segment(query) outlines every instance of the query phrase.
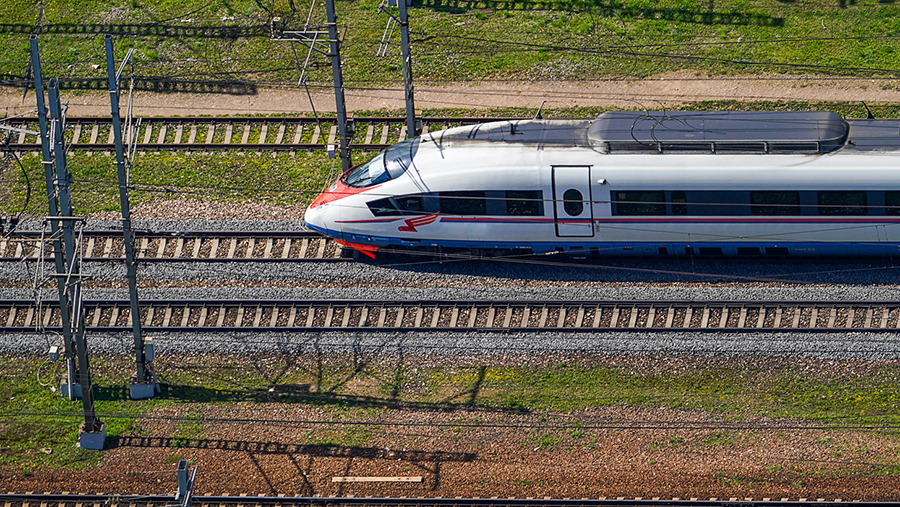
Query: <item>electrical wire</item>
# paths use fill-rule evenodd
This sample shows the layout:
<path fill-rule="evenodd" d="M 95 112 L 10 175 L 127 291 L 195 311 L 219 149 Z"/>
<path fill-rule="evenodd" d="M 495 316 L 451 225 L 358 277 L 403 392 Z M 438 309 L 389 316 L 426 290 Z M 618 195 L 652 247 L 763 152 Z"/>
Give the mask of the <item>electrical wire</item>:
<path fill-rule="evenodd" d="M 727 63 L 744 66 L 765 66 L 837 71 L 860 71 L 871 72 L 900 73 L 900 69 L 893 69 L 866 67 L 855 67 L 815 64 L 767 61 L 734 60 L 736 59 L 662 53 L 644 53 L 636 51 L 611 48 L 598 49 L 554 44 L 546 44 L 527 42 L 509 41 L 451 34 L 434 35 L 434 37 L 457 39 L 471 42 L 496 44 L 512 46 L 537 51 L 549 51 L 553 52 L 568 51 L 584 54 L 597 55 L 635 56 L 682 60 Z"/>
<path fill-rule="evenodd" d="M 191 58 L 168 58 L 164 60 L 142 60 L 138 63 L 145 67 L 160 66 L 165 66 L 173 64 L 217 64 L 237 62 L 266 62 L 289 61 L 293 60 L 289 56 L 279 57 L 225 57 L 217 59 Z M 96 63 L 94 60 L 42 60 L 42 65 L 92 65 Z M 19 66 L 29 64 L 30 60 L 13 61 L 0 61 L 0 65 L 12 65 Z"/>
<path fill-rule="evenodd" d="M 216 187 L 219 188 L 221 191 L 221 189 L 232 190 L 236 190 L 236 189 L 232 187 L 233 188 L 221 187 Z M 242 191 L 249 191 L 249 189 L 245 189 Z M 255 188 L 254 190 L 256 190 Z M 166 191 L 168 191 L 167 189 Z"/>
<path fill-rule="evenodd" d="M 726 78 L 715 78 L 715 82 L 746 81 L 790 81 L 813 82 L 817 81 L 828 82 L 855 81 L 863 79 L 858 77 L 800 78 L 782 78 L 778 77 L 760 78 Z M 380 95 L 385 98 L 396 98 L 401 89 L 390 87 L 356 86 L 346 86 L 345 91 L 364 93 L 370 97 L 376 97 L 373 93 L 383 92 L 391 95 Z M 555 97 L 560 99 L 581 97 L 583 92 L 572 92 L 537 90 L 530 93 L 536 98 Z M 285 109 L 269 110 L 236 107 L 218 108 L 210 106 L 203 109 L 207 111 L 223 110 L 232 113 L 258 113 L 262 112 L 285 113 Z M 467 89 L 465 94 L 470 96 L 507 98 L 512 93 L 495 90 Z M 607 78 L 603 79 L 569 80 L 565 82 L 595 82 L 630 83 L 651 82 L 655 80 L 622 78 Z M 273 89 L 296 89 L 295 83 L 271 81 L 254 81 L 255 86 Z M 444 98 L 431 100 L 441 107 L 479 107 L 484 104 L 455 101 L 451 102 Z M 606 94 L 591 92 L 591 96 L 613 100 L 628 100 L 639 103 L 634 94 Z M 146 110 L 158 109 L 196 111 L 196 106 L 163 106 L 150 104 L 140 106 Z M 484 80 L 463 79 L 459 82 L 522 83 L 517 79 L 506 79 Z M 457 95 L 455 90 L 427 89 L 430 95 Z M 323 93 L 334 88 L 324 84 L 309 83 L 309 88 L 319 90 Z M 750 96 L 742 94 L 742 99 L 772 100 L 772 96 Z M 671 81 L 702 81 L 708 78 L 672 78 Z M 102 104 L 84 102 L 84 106 L 102 107 Z M 530 92 L 514 92 L 518 97 L 527 96 Z M 851 105 L 858 105 L 857 101 L 845 101 L 840 103 Z M 423 100 L 420 95 L 419 103 Z"/>
<path fill-rule="evenodd" d="M 584 430 L 697 430 L 710 429 L 779 431 L 796 430 L 808 431 L 815 430 L 891 430 L 900 429 L 900 423 L 868 424 L 801 424 L 791 423 L 745 422 L 739 423 L 724 421 L 696 421 L 641 420 L 637 421 L 611 421 L 607 423 L 581 423 L 577 427 Z M 396 421 L 323 420 L 287 421 L 283 419 L 224 417 L 204 417 L 202 422 L 217 424 L 247 424 L 281 426 L 324 426 L 403 427 L 450 428 L 462 427 L 469 428 L 512 429 L 530 430 L 539 429 L 567 429 L 573 426 L 573 422 L 559 423 L 508 423 L 451 421 L 447 422 Z M 135 419 L 155 421 L 181 421 L 184 417 L 155 414 L 99 411 L 95 413 L 99 419 Z M 56 417 L 66 419 L 84 417 L 79 413 L 22 410 L 0 412 L 0 418 L 11 419 L 30 417 Z"/>
<path fill-rule="evenodd" d="M 557 10 L 559 4 L 551 1 L 537 1 L 533 3 L 520 3 L 521 7 L 517 7 L 507 2 L 502 3 L 492 0 L 459 0 L 454 6 L 469 15 L 482 14 L 475 9 L 485 8 L 494 11 L 545 12 L 584 13 L 599 11 L 616 14 L 616 10 L 628 7 L 623 2 L 614 2 L 607 4 L 599 3 L 595 4 L 587 1 L 567 3 L 565 10 Z M 837 10 L 843 12 L 848 10 L 848 5 L 843 3 L 827 4 L 809 2 L 811 3 L 793 3 L 785 5 L 754 3 L 753 10 L 770 10 L 780 12 L 831 10 Z M 731 11 L 717 12 L 712 9 L 687 11 L 697 16 L 712 15 L 725 15 L 734 14 L 742 16 L 755 14 L 752 11 L 748 13 Z M 431 6 L 427 0 L 420 6 L 416 6 L 411 10 L 426 10 Z M 434 2 L 434 6 L 441 6 L 440 2 Z M 645 4 L 638 4 L 637 9 L 643 10 L 640 6 Z M 370 12 L 371 10 L 357 9 L 364 12 Z M 652 12 L 657 10 L 652 8 L 647 9 Z M 670 9 L 663 8 L 658 10 L 665 11 Z M 870 5 L 861 5 L 858 7 L 867 7 Z M 849 6 L 855 6 L 851 2 Z M 502 5 L 502 9 L 497 7 Z"/>
<path fill-rule="evenodd" d="M 31 182 L 27 171 L 21 161 L 17 153 L 9 147 L 11 134 L 6 134 L 3 138 L 2 142 L 4 149 L 7 153 L 11 154 L 17 163 L 24 177 L 26 185 L 26 194 L 24 203 L 16 218 L 17 223 L 21 219 L 27 209 L 30 202 L 32 190 Z M 5 238 L 14 231 L 9 231 L 2 236 Z"/>
<path fill-rule="evenodd" d="M 775 283 L 788 281 L 799 284 L 814 284 L 820 282 L 795 278 L 801 276 L 846 273 L 884 269 L 888 266 L 874 268 L 854 268 L 826 271 L 822 270 L 800 273 L 793 273 L 784 277 L 746 277 L 738 275 L 718 275 L 714 273 L 701 273 L 671 270 L 650 269 L 621 266 L 587 265 L 578 264 L 581 269 L 613 269 L 619 271 L 626 271 L 697 277 L 698 276 L 734 280 L 757 281 Z M 166 194 L 176 193 L 180 195 L 190 194 L 207 195 L 212 189 L 216 193 L 231 193 L 238 191 L 245 193 L 261 192 L 266 193 L 284 193 L 315 194 L 315 191 L 274 189 L 251 189 L 244 187 L 227 187 L 221 186 L 205 187 L 193 185 L 162 185 L 153 191 Z M 821 232 L 820 228 L 795 231 L 789 231 L 777 236 L 768 233 L 755 237 L 743 235 L 739 236 L 724 234 L 705 234 L 705 239 L 694 236 L 693 242 L 739 240 L 770 240 L 774 238 L 788 241 L 791 236 L 807 234 L 811 232 Z M 476 259 L 501 262 L 574 267 L 569 263 L 555 263 L 547 258 L 535 259 L 530 255 L 519 254 L 519 258 L 514 254 L 484 259 L 474 255 L 461 254 L 456 261 L 467 261 Z M 412 265 L 423 265 L 433 263 L 441 264 L 451 262 L 447 259 L 425 261 L 417 260 L 383 264 L 387 266 L 396 267 Z M 665 229 L 655 229 L 647 227 L 621 227 L 605 225 L 606 229 L 661 233 L 671 233 Z M 872 228 L 872 223 L 858 226 L 832 227 L 830 231 L 835 231 Z M 108 186 L 114 186 L 113 182 L 95 181 Z M 132 189 L 138 190 L 142 188 L 140 183 L 132 185 Z M 618 251 L 614 246 L 607 250 Z M 871 242 L 870 245 L 878 245 L 878 242 Z M 829 244 L 825 240 L 820 244 Z M 384 251 L 392 251 L 389 247 Z M 178 187 L 179 191 L 171 190 Z M 376 197 L 380 194 L 372 194 Z"/>
<path fill-rule="evenodd" d="M 460 356 L 477 350 L 479 355 L 533 355 L 536 350 L 534 337 L 550 336 L 564 348 L 541 350 L 541 354 L 567 355 L 576 354 L 644 356 L 649 357 L 669 352 L 657 346 L 661 336 L 678 335 L 679 340 L 708 342 L 711 335 L 700 330 L 673 329 L 665 332 L 637 334 L 615 328 L 591 329 L 586 333 L 565 328 L 511 335 L 512 329 L 456 332 L 451 328 L 391 331 L 377 334 L 359 332 L 344 328 L 308 330 L 279 330 L 283 336 L 276 341 L 259 333 L 236 330 L 228 334 L 209 336 L 202 334 L 191 335 L 189 342 L 209 346 L 203 350 L 215 352 L 211 345 L 225 347 L 225 355 L 237 345 L 254 348 L 242 350 L 242 355 L 257 350 L 256 345 L 269 351 L 274 344 L 290 348 L 290 353 L 320 353 L 325 349 L 340 353 L 352 348 L 356 354 L 391 354 L 399 348 L 422 350 L 424 355 L 440 351 L 443 355 Z M 848 343 L 867 346 L 882 353 L 898 351 L 897 339 L 889 334 L 862 332 L 847 328 L 852 337 L 824 333 L 802 333 L 802 337 L 815 336 L 814 352 L 826 355 L 846 352 Z M 706 347 L 693 347 L 690 352 L 692 356 L 713 357 L 721 355 L 725 345 L 740 345 L 737 354 L 744 356 L 760 355 L 789 357 L 797 355 L 797 346 L 789 344 L 783 349 L 767 344 L 756 347 L 748 343 L 747 333 L 720 334 L 718 340 Z M 462 343 L 444 338 L 423 346 L 421 335 L 433 334 L 435 330 L 466 338 Z M 174 346 L 183 346 L 186 338 L 157 336 L 157 343 L 171 342 Z M 748 333 L 755 337 L 787 335 L 797 341 L 799 336 L 789 330 L 782 333 Z M 481 343 L 478 338 L 493 337 L 503 335 L 503 343 L 495 345 Z M 214 298 L 208 301 L 209 320 L 219 309 Z M 628 343 L 621 343 L 620 332 L 629 334 Z M 604 345 L 600 351 L 584 348 L 599 344 Z M 373 343 L 369 346 L 360 340 L 368 336 Z M 684 336 L 692 331 L 696 333 L 694 338 Z M 341 336 L 350 334 L 350 340 Z M 592 345 L 585 345 L 586 339 Z"/>
<path fill-rule="evenodd" d="M 207 8 L 215 2 L 215 0 L 211 0 L 211 1 L 196 9 L 185 14 L 177 15 L 167 19 L 157 20 L 146 24 L 150 26 L 161 24 L 172 21 L 178 19 L 183 19 L 190 15 L 195 14 Z"/>
<path fill-rule="evenodd" d="M 834 71 L 894 72 L 896 69 L 826 65 L 800 64 L 788 62 L 738 60 L 687 55 L 677 55 L 662 53 L 639 53 L 634 49 L 643 48 L 686 47 L 704 45 L 741 45 L 775 43 L 819 42 L 844 40 L 861 41 L 875 39 L 889 39 L 900 38 L 896 35 L 829 37 L 817 37 L 736 41 L 665 44 L 632 44 L 625 46 L 610 46 L 600 49 L 586 47 L 572 46 L 551 43 L 547 44 L 493 39 L 453 34 L 428 35 L 429 40 L 440 39 L 462 40 L 469 43 L 490 44 L 505 46 L 514 46 L 519 51 L 568 51 L 594 55 L 613 54 L 635 56 L 644 56 L 656 58 L 668 58 L 723 62 L 739 65 L 768 66 L 786 66 L 796 68 L 826 69 Z M 200 75 L 214 75 L 268 73 L 292 70 L 292 67 L 281 67 L 276 69 L 252 69 L 213 73 L 200 73 Z M 219 63 L 218 61 L 198 59 L 174 59 L 170 61 L 143 62 L 148 65 L 167 65 L 182 62 L 201 63 Z M 245 58 L 247 59 L 229 59 L 233 61 L 270 61 L 270 59 Z M 364 62 L 367 57 L 378 62 L 378 57 L 369 57 L 365 55 L 358 55 Z M 289 60 L 289 56 L 274 60 Z M 495 53 L 497 50 L 481 50 Z M 420 55 L 429 55 L 427 51 Z"/>
<path fill-rule="evenodd" d="M 632 44 L 625 46 L 605 45 L 604 48 L 611 50 L 645 48 L 690 47 L 717 46 L 744 46 L 764 44 L 781 44 L 815 42 L 888 40 L 900 40 L 900 35 L 884 34 L 880 35 L 815 37 L 794 37 L 770 39 L 719 41 L 714 42 L 703 40 L 695 42 L 665 43 Z M 251 57 L 228 57 L 220 59 L 186 58 L 173 58 L 162 60 L 148 60 L 139 62 L 145 66 L 166 66 L 184 64 L 217 64 L 239 62 L 264 62 L 293 61 L 291 56 L 261 58 Z M 504 45 L 523 45 L 537 51 L 546 51 L 551 46 L 529 42 L 495 40 L 455 34 L 427 35 L 428 41 L 442 38 L 463 40 L 480 44 L 486 42 Z M 92 60 L 48 60 L 43 62 L 44 65 L 91 65 L 96 63 Z M 444 49 L 417 50 L 417 56 L 443 54 Z M 0 65 L 22 66 L 29 64 L 28 60 L 0 61 Z M 355 59 L 379 61 L 384 57 L 374 57 L 367 54 L 355 55 Z M 498 53 L 496 49 L 483 49 L 481 50 L 470 50 L 465 54 Z M 562 46 L 566 50 L 582 51 L 596 49 L 587 47 L 576 47 Z M 507 32 L 498 30 L 496 34 L 507 34 Z M 344 25 L 352 29 L 354 25 Z M 278 70 L 291 70 L 289 68 Z"/>

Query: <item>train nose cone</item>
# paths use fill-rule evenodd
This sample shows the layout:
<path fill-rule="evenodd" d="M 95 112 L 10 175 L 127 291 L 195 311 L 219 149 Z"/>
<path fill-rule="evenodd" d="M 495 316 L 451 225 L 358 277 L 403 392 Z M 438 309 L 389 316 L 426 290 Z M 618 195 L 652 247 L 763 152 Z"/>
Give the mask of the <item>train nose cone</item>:
<path fill-rule="evenodd" d="M 309 207 L 304 214 L 304 220 L 307 226 L 312 229 L 321 232 L 326 228 L 323 219 L 322 206 L 318 206 L 316 207 Z"/>

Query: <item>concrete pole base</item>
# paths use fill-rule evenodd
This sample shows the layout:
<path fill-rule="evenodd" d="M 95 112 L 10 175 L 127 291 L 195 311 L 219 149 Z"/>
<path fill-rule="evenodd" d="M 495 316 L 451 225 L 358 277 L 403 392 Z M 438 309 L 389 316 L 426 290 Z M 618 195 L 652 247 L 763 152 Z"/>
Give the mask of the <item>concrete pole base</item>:
<path fill-rule="evenodd" d="M 154 381 L 146 382 L 139 382 L 132 378 L 130 384 L 130 397 L 132 400 L 147 399 L 151 398 L 160 392 L 160 387 L 158 383 Z"/>
<path fill-rule="evenodd" d="M 80 428 L 79 438 L 76 446 L 84 449 L 95 450 L 102 450 L 105 444 L 106 434 L 105 423 L 101 423 L 99 432 L 86 432 L 83 421 Z"/>

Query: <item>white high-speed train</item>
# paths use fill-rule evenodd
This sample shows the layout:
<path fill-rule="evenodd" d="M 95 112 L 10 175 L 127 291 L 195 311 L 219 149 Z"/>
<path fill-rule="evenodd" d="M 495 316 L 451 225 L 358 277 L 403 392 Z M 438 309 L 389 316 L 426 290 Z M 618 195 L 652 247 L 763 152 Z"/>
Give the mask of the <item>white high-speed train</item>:
<path fill-rule="evenodd" d="M 608 112 L 593 120 L 534 120 L 506 121 L 441 130 L 396 144 L 369 161 L 346 172 L 311 203 L 304 220 L 309 227 L 370 255 L 380 248 L 454 251 L 543 253 L 552 252 L 599 255 L 692 256 L 891 256 L 900 254 L 900 120 L 845 120 L 831 112 Z"/>

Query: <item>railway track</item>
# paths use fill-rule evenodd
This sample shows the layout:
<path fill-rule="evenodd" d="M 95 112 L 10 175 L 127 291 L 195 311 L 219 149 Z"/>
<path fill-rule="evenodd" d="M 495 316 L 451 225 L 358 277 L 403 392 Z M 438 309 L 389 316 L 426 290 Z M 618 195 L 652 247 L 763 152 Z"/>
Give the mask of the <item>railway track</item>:
<path fill-rule="evenodd" d="M 331 239 L 310 231 L 280 232 L 158 232 L 135 231 L 135 246 L 136 258 L 142 262 L 173 262 L 177 261 L 206 262 L 272 261 L 287 262 L 330 262 L 357 259 L 359 254 L 355 250 L 343 248 Z M 0 262 L 49 260 L 53 257 L 52 241 L 40 232 L 17 232 L 12 237 L 0 239 Z M 92 262 L 107 261 L 122 261 L 124 257 L 124 244 L 121 231 L 85 231 L 77 246 L 84 261 Z"/>
<path fill-rule="evenodd" d="M 899 507 L 900 502 L 881 502 L 835 499 L 831 500 L 802 498 L 793 501 L 788 498 L 773 499 L 769 498 L 690 499 L 632 498 L 564 499 L 432 498 L 325 497 L 207 496 L 196 495 L 191 497 L 193 505 L 207 506 L 220 505 L 247 505 L 292 507 L 296 506 L 333 507 L 564 507 L 778 507 L 793 507 L 811 505 L 818 505 L 830 507 Z M 6 507 L 40 506 L 45 507 L 66 507 L 75 506 L 94 507 L 117 505 L 128 505 L 138 507 L 153 507 L 178 504 L 171 495 L 90 495 L 52 494 L 7 494 L 2 496 Z"/>
<path fill-rule="evenodd" d="M 146 331 L 355 331 L 378 332 L 426 331 L 449 332 L 595 332 L 599 331 L 644 332 L 683 331 L 747 333 L 764 332 L 836 332 L 861 331 L 900 332 L 900 302 L 694 301 L 422 301 L 320 300 L 143 300 L 141 304 L 141 321 Z M 0 332 L 21 332 L 58 329 L 60 320 L 58 304 L 50 300 L 38 305 L 35 301 L 1 300 L 0 308 Z M 129 301 L 89 300 L 84 302 L 87 327 L 95 331 L 126 331 L 131 329 Z"/>
<path fill-rule="evenodd" d="M 304 117 L 209 117 L 197 118 L 175 117 L 141 118 L 140 129 L 133 129 L 131 134 L 136 140 L 136 150 L 140 152 L 167 151 L 191 151 L 204 152 L 228 150 L 306 151 L 323 150 L 328 145 L 336 145 L 337 125 L 333 119 L 319 119 Z M 350 148 L 366 151 L 377 151 L 406 138 L 405 118 L 395 117 L 352 118 L 352 127 L 355 133 Z M 67 146 L 74 150 L 112 153 L 115 148 L 110 118 L 96 117 L 68 117 L 66 127 Z M 41 148 L 38 136 L 23 131 L 38 132 L 37 119 L 26 117 L 11 119 L 1 124 L 23 130 L 14 133 L 10 149 L 23 152 L 38 152 Z M 422 117 L 423 133 L 463 125 L 467 125 L 512 118 Z"/>

